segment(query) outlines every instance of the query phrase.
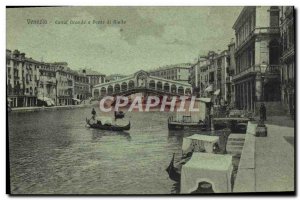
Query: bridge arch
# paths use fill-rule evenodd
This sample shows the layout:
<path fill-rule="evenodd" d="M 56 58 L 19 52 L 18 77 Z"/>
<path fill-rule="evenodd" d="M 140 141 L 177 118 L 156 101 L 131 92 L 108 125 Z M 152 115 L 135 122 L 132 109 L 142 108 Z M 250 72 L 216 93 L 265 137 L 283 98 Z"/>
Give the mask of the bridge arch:
<path fill-rule="evenodd" d="M 114 92 L 117 93 L 121 91 L 121 89 L 120 84 L 115 84 L 114 87 Z"/>
<path fill-rule="evenodd" d="M 170 85 L 168 83 L 164 83 L 164 91 L 169 92 L 170 90 Z"/>
<path fill-rule="evenodd" d="M 95 98 L 98 98 L 99 96 L 99 89 L 94 89 L 94 94 L 93 94 Z"/>
<path fill-rule="evenodd" d="M 151 89 L 155 89 L 155 81 L 154 80 L 150 80 L 149 83 L 149 88 Z"/>
<path fill-rule="evenodd" d="M 100 96 L 105 96 L 107 93 L 107 91 L 105 87 L 101 87 L 100 92 Z"/>
<path fill-rule="evenodd" d="M 172 84 L 171 87 L 171 92 L 173 93 L 177 93 L 177 86 L 174 84 Z"/>
<path fill-rule="evenodd" d="M 130 80 L 128 84 L 128 89 L 133 89 L 135 86 L 135 84 L 133 80 Z"/>
<path fill-rule="evenodd" d="M 178 94 L 183 95 L 184 95 L 184 88 L 181 86 L 179 86 L 178 89 Z"/>
<path fill-rule="evenodd" d="M 185 91 L 186 96 L 187 95 L 191 95 L 191 89 L 190 88 L 186 88 Z"/>
<path fill-rule="evenodd" d="M 124 81 L 121 85 L 121 91 L 127 91 L 127 83 L 125 82 Z"/>
<path fill-rule="evenodd" d="M 156 85 L 157 85 L 157 90 L 162 90 L 162 82 L 160 81 L 158 81 Z"/>
<path fill-rule="evenodd" d="M 110 84 L 107 88 L 107 94 L 112 94 L 113 92 L 113 86 L 111 85 Z"/>

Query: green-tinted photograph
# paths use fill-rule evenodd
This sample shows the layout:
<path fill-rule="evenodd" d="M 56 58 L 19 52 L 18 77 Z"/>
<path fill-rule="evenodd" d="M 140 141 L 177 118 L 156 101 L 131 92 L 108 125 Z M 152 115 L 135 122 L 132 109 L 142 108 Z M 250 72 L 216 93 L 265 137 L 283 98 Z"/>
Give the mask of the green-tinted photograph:
<path fill-rule="evenodd" d="M 7 128 L 7 193 L 14 195 L 197 195 L 233 194 L 246 195 L 278 192 L 295 195 L 295 10 L 293 6 L 226 6 L 137 7 L 123 6 L 115 7 L 95 6 L 29 7 L 7 6 L 6 11 L 6 86 Z"/>

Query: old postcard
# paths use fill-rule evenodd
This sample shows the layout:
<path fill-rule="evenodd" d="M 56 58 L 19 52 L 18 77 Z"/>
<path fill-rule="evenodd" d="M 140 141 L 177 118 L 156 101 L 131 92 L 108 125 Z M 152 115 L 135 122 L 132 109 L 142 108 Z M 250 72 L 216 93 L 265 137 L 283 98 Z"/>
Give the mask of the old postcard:
<path fill-rule="evenodd" d="M 8 130 L 7 193 L 15 195 L 38 195 L 42 194 L 57 195 L 79 194 L 84 195 L 164 195 L 231 193 L 257 194 L 261 192 L 278 192 L 295 193 L 295 24 L 294 6 L 178 7 L 93 7 L 64 6 L 60 7 L 6 7 L 6 93 Z"/>

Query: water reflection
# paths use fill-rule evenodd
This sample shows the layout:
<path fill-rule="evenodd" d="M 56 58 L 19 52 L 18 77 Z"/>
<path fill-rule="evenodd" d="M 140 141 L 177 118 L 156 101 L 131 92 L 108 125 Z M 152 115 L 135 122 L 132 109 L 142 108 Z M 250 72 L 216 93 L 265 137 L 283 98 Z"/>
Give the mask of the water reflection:
<path fill-rule="evenodd" d="M 92 141 L 92 142 L 96 142 L 100 141 L 102 137 L 116 136 L 120 136 L 125 138 L 129 141 L 131 141 L 132 138 L 131 137 L 129 132 L 123 131 L 118 132 L 102 130 L 95 129 L 89 128 L 90 132 L 91 130 L 92 136 L 91 134 L 92 138 L 91 137 Z"/>

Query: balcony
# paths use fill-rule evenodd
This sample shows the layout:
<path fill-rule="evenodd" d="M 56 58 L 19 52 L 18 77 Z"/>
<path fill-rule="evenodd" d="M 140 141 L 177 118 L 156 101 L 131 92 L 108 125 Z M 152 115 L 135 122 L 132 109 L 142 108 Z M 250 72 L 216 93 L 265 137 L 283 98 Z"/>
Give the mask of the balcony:
<path fill-rule="evenodd" d="M 269 65 L 266 69 L 265 73 L 270 74 L 280 74 L 280 72 L 281 66 L 279 65 Z"/>
<path fill-rule="evenodd" d="M 258 66 L 260 65 L 255 65 L 251 67 L 250 67 L 243 71 L 233 76 L 232 75 L 232 80 L 236 80 L 242 78 L 242 77 L 252 73 L 256 73 L 258 72 L 265 73 L 267 75 L 276 75 L 276 76 L 280 74 L 281 65 L 264 65 Z"/>
<path fill-rule="evenodd" d="M 261 72 L 259 71 L 261 71 L 261 67 L 256 65 L 254 65 L 250 67 L 241 72 L 236 74 L 232 76 L 232 80 L 235 80 L 240 78 L 251 73 Z"/>

